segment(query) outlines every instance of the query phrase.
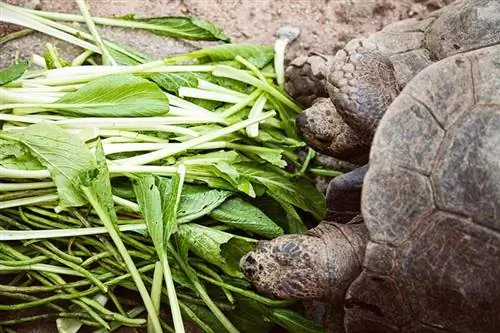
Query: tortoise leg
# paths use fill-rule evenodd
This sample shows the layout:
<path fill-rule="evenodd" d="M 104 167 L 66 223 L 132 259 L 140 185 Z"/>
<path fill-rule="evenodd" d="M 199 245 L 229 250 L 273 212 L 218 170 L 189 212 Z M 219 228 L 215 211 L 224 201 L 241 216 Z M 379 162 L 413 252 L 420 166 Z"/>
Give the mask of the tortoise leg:
<path fill-rule="evenodd" d="M 361 213 L 361 191 L 365 175 L 368 169 L 368 165 L 365 165 L 340 176 L 338 176 L 332 179 L 329 184 L 326 196 L 326 202 L 327 210 L 324 220 L 340 223 L 346 223 L 350 221 L 355 217 Z"/>
<path fill-rule="evenodd" d="M 358 135 L 347 125 L 336 111 L 337 110 L 329 98 L 319 98 L 313 105 L 299 114 L 296 121 L 297 130 L 299 134 L 309 146 L 328 155 L 357 164 L 362 164 L 367 163 L 369 147 L 369 142 L 365 141 Z"/>

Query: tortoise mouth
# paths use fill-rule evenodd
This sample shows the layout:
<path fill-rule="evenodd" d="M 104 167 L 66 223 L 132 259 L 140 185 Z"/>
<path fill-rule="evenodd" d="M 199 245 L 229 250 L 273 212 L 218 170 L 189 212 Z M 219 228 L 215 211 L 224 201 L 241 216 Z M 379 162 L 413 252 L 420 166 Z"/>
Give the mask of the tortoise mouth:
<path fill-rule="evenodd" d="M 329 136 L 323 135 L 314 130 L 314 126 L 311 126 L 311 120 L 308 116 L 306 111 L 302 111 L 296 119 L 296 130 L 299 136 L 311 147 L 324 153 L 328 154 L 328 148 L 333 140 L 333 136 Z"/>

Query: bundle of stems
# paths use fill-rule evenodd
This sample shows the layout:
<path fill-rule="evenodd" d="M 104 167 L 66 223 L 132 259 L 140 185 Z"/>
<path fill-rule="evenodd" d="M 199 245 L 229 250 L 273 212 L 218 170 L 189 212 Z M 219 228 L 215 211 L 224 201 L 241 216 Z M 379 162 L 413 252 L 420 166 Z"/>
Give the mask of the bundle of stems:
<path fill-rule="evenodd" d="M 325 200 L 307 176 L 313 173 L 336 175 L 311 166 L 314 155 L 295 134 L 294 120 L 301 108 L 275 83 L 274 52 L 272 47 L 241 44 L 225 44 L 160 60 L 152 60 L 139 52 L 101 38 L 95 23 L 133 27 L 182 38 L 227 40 L 227 36 L 212 24 L 199 18 L 143 19 L 103 19 L 91 17 L 83 1 L 77 1 L 82 15 L 39 12 L 0 3 L 3 20 L 43 32 L 83 48 L 83 53 L 71 61 L 61 58 L 55 45 L 49 44 L 44 55 L 33 55 L 30 61 L 20 61 L 0 73 L 0 272 L 1 328 L 13 333 L 17 325 L 44 320 L 54 320 L 60 333 L 78 332 L 82 327 L 93 327 L 95 333 L 113 331 L 122 326 L 147 328 L 148 332 L 184 332 L 184 322 L 189 320 L 205 332 L 263 332 L 278 324 L 294 332 L 318 332 L 321 328 L 290 309 L 293 302 L 273 299 L 255 293 L 239 269 L 238 262 L 242 255 L 253 249 L 259 240 L 306 230 L 302 217 L 322 218 Z M 58 21 L 85 21 L 89 32 L 82 31 Z"/>

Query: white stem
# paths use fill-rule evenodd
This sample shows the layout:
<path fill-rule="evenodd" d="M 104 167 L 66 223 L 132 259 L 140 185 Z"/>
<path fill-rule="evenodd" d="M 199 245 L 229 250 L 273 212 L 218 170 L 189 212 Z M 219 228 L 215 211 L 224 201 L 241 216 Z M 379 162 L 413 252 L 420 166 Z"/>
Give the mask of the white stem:
<path fill-rule="evenodd" d="M 248 119 L 221 129 L 213 131 L 209 133 L 182 143 L 177 146 L 169 147 L 145 154 L 114 161 L 115 163 L 125 165 L 140 165 L 147 164 L 166 157 L 171 156 L 195 147 L 200 144 L 214 140 L 242 129 L 250 125 L 264 120 L 273 116 L 277 113 L 273 111 L 262 114 L 260 117 L 252 119 Z"/>
<path fill-rule="evenodd" d="M 113 65 L 117 65 L 117 63 L 110 53 L 106 46 L 105 46 L 101 37 L 97 30 L 88 8 L 84 0 L 75 0 L 84 18 L 88 28 L 94 38 L 94 40 L 98 46 L 101 51 L 103 58 L 104 63 L 109 63 Z"/>
<path fill-rule="evenodd" d="M 276 75 L 276 79 L 279 86 L 282 88 L 284 87 L 285 78 L 284 59 L 285 51 L 286 47 L 288 44 L 289 40 L 284 38 L 280 38 L 275 42 L 275 46 L 274 48 L 275 52 L 274 63 L 274 67 Z"/>
<path fill-rule="evenodd" d="M 170 107 L 175 106 L 182 109 L 186 110 L 186 112 L 194 112 L 201 115 L 213 115 L 214 113 L 204 108 L 193 103 L 168 93 L 164 93 L 168 96 Z"/>
<path fill-rule="evenodd" d="M 243 93 L 227 88 L 217 85 L 205 80 L 199 79 L 198 80 L 198 88 L 201 89 L 210 91 L 219 92 L 236 96 L 242 98 L 242 99 L 247 97 L 247 95 Z"/>
<path fill-rule="evenodd" d="M 180 97 L 189 97 L 207 100 L 217 101 L 221 102 L 230 103 L 236 103 L 240 102 L 245 98 L 231 94 L 213 91 L 204 90 L 195 88 L 185 87 L 181 87 L 178 92 Z"/>
<path fill-rule="evenodd" d="M 122 206 L 134 212 L 140 212 L 139 205 L 134 202 L 130 201 L 120 197 L 113 195 L 113 200 L 115 204 Z"/>
<path fill-rule="evenodd" d="M 31 190 L 35 189 L 39 189 L 50 188 L 55 187 L 55 184 L 52 182 L 31 182 L 29 183 L 0 183 L 0 192 L 15 191 Z"/>
<path fill-rule="evenodd" d="M 33 54 L 31 57 L 31 63 L 35 64 L 37 66 L 41 67 L 45 69 L 47 68 L 47 66 L 46 62 L 44 58 L 37 54 Z"/>
<path fill-rule="evenodd" d="M 56 125 L 64 127 L 79 128 L 87 127 L 106 128 L 110 129 L 115 128 L 131 128 L 145 126 L 185 124 L 215 123 L 220 122 L 220 119 L 215 117 L 171 117 L 166 116 L 164 117 L 132 117 L 128 118 L 118 117 L 114 118 L 94 117 L 76 118 L 63 120 L 54 122 Z"/>
<path fill-rule="evenodd" d="M 153 166 L 131 165 L 117 165 L 111 164 L 108 166 L 110 174 L 138 173 L 152 174 L 159 175 L 172 175 L 176 173 L 176 168 L 172 166 Z M 50 178 L 50 174 L 48 170 L 24 170 L 12 169 L 0 167 L 0 178 L 28 179 L 41 179 Z"/>
<path fill-rule="evenodd" d="M 248 116 L 248 119 L 254 119 L 260 116 L 261 115 L 265 105 L 267 101 L 267 99 L 265 95 L 261 95 L 252 107 Z M 259 123 L 254 123 L 246 128 L 246 132 L 248 137 L 256 138 L 259 134 Z"/>
<path fill-rule="evenodd" d="M 85 49 L 88 49 L 100 53 L 99 48 L 92 44 L 84 41 L 69 34 L 47 25 L 50 21 L 25 12 L 13 6 L 9 6 L 3 3 L 0 3 L 0 8 L 2 12 L 0 16 L 1 21 L 23 26 L 46 34 L 79 46 Z"/>
<path fill-rule="evenodd" d="M 1 202 L 0 203 L 0 209 L 4 209 L 9 208 L 21 206 L 30 205 L 49 202 L 57 201 L 58 199 L 59 198 L 57 194 L 46 194 L 48 195 L 44 195 L 32 197 L 28 197 L 19 199 L 9 200 Z"/>

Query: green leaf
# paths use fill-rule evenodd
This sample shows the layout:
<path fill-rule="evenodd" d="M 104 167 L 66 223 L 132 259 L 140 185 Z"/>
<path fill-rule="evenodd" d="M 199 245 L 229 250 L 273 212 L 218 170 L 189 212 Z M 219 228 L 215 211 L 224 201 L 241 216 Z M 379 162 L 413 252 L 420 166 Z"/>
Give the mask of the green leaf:
<path fill-rule="evenodd" d="M 4 167 L 12 169 L 29 170 L 43 170 L 44 168 L 42 164 L 33 156 L 28 148 L 23 144 L 21 142 L 11 141 L 0 139 L 0 164 Z"/>
<path fill-rule="evenodd" d="M 324 196 L 315 188 L 311 182 L 304 178 L 290 179 L 282 175 L 271 167 L 252 162 L 236 163 L 233 166 L 239 173 L 243 177 L 251 181 L 262 185 L 266 187 L 268 193 L 272 196 L 282 201 L 293 205 L 307 212 L 310 212 L 316 219 L 320 220 L 324 217 L 325 203 Z"/>
<path fill-rule="evenodd" d="M 173 176 L 170 181 L 162 177 L 157 177 L 157 182 L 156 182 L 162 198 L 163 222 L 164 229 L 163 232 L 163 240 L 166 245 L 170 237 L 177 229 L 177 216 L 183 185 L 185 173 L 184 167 L 182 165 L 182 170 Z"/>
<path fill-rule="evenodd" d="M 264 195 L 264 196 L 257 198 L 253 201 L 255 205 L 259 207 L 262 211 L 280 226 L 284 229 L 285 233 L 290 234 L 300 233 L 304 232 L 308 230 L 307 226 L 303 223 L 301 218 L 292 205 L 288 203 L 275 199 L 268 195 Z"/>
<path fill-rule="evenodd" d="M 319 333 L 323 332 L 323 327 L 312 321 L 305 318 L 294 311 L 287 309 L 276 308 L 272 310 L 272 320 L 279 325 L 285 328 L 291 333 Z"/>
<path fill-rule="evenodd" d="M 85 179 L 91 176 L 97 172 L 97 167 L 93 156 L 83 141 L 78 137 L 53 124 L 42 123 L 29 126 L 26 129 L 12 134 L 30 149 L 31 153 L 37 158 L 40 163 L 48 169 L 56 185 L 59 196 L 59 203 L 60 207 L 81 206 L 87 202 L 84 195 L 81 192 L 80 187 Z"/>
<path fill-rule="evenodd" d="M 240 270 L 239 265 L 241 258 L 248 253 L 255 249 L 255 243 L 251 243 L 246 241 L 242 239 L 233 237 L 228 241 L 220 246 L 220 253 L 222 258 L 224 258 L 224 271 L 229 275 L 236 277 L 243 278 L 243 275 Z M 233 274 L 228 273 L 233 271 Z"/>
<path fill-rule="evenodd" d="M 228 233 L 203 226 L 193 223 L 187 223 L 179 226 L 177 234 L 178 238 L 187 244 L 190 250 L 198 256 L 206 261 L 219 267 L 228 275 L 238 277 L 243 277 L 242 273 L 240 272 L 238 264 L 234 258 L 225 258 L 222 252 L 222 245 L 228 243 L 234 236 Z M 236 244 L 241 248 L 243 244 Z M 239 240 L 241 242 L 247 243 L 246 242 Z"/>
<path fill-rule="evenodd" d="M 191 40 L 199 40 L 214 41 L 219 40 L 229 42 L 230 38 L 219 28 L 209 21 L 203 18 L 195 16 L 185 17 L 168 16 L 166 17 L 140 18 L 136 18 L 130 15 L 122 18 L 128 21 L 141 22 L 146 24 L 136 27 L 147 30 L 158 35 L 169 37 Z"/>
<path fill-rule="evenodd" d="M 235 168 L 229 164 L 224 162 L 219 162 L 214 164 L 213 165 L 214 169 L 214 173 L 218 176 L 226 180 L 237 189 L 242 192 L 247 194 L 251 197 L 255 197 L 256 195 L 255 191 L 250 181 L 240 176 L 239 172 Z"/>
<path fill-rule="evenodd" d="M 26 71 L 28 69 L 29 63 L 27 60 L 23 60 L 16 64 L 12 65 L 9 67 L 0 71 L 0 86 L 2 86 L 16 80 L 22 76 Z"/>
<path fill-rule="evenodd" d="M 215 209 L 209 215 L 216 220 L 243 230 L 260 235 L 267 238 L 274 238 L 283 235 L 283 229 L 277 225 L 258 208 L 245 201 L 240 198 L 233 198 L 228 200 Z"/>
<path fill-rule="evenodd" d="M 113 75 L 105 76 L 89 82 L 76 91 L 67 94 L 53 104 L 54 106 L 71 115 L 82 116 L 113 117 L 131 117 L 164 115 L 168 112 L 169 106 L 168 98 L 157 85 L 145 79 L 128 74 L 126 75 Z"/>
<path fill-rule="evenodd" d="M 185 185 L 182 194 L 178 212 L 178 223 L 186 223 L 208 214 L 214 209 L 224 202 L 227 198 L 234 193 L 226 190 L 212 189 L 205 186 L 201 186 Z"/>
<path fill-rule="evenodd" d="M 142 214 L 150 236 L 158 253 L 163 252 L 164 250 L 163 235 L 163 219 L 162 204 L 160 192 L 155 183 L 155 177 L 150 175 L 142 176 L 137 179 L 134 185 L 134 189 L 139 207 Z"/>
<path fill-rule="evenodd" d="M 205 48 L 180 56 L 175 56 L 169 59 L 175 60 L 180 59 L 197 59 L 200 63 L 211 62 L 220 62 L 233 60 L 238 55 L 239 55 L 247 60 L 251 63 L 259 68 L 263 67 L 273 59 L 274 55 L 274 48 L 272 47 L 249 44 L 225 44 L 213 47 Z"/>
<path fill-rule="evenodd" d="M 183 87 L 187 87 L 196 88 L 198 85 L 198 78 L 195 73 L 187 72 L 176 72 L 172 73 L 154 73 L 146 76 L 151 80 L 157 84 L 158 86 L 167 91 L 178 93 L 179 88 Z"/>
<path fill-rule="evenodd" d="M 228 314 L 228 316 L 231 320 L 238 328 L 243 333 L 269 332 L 274 325 L 272 321 L 268 320 L 270 312 L 269 307 L 264 305 L 261 303 L 249 298 L 235 295 L 236 301 L 236 309 Z"/>
<path fill-rule="evenodd" d="M 87 173 L 88 179 L 82 183 L 90 184 L 90 188 L 99 201 L 101 207 L 105 212 L 116 229 L 118 229 L 118 220 L 112 195 L 112 190 L 109 172 L 102 144 L 100 140 L 98 140 L 95 153 L 95 160 L 97 164 L 97 173 Z"/>
<path fill-rule="evenodd" d="M 247 155 L 254 160 L 261 162 L 262 159 L 267 162 L 280 168 L 284 168 L 287 164 L 282 155 L 283 151 L 282 149 L 270 148 L 254 146 L 244 145 L 235 145 L 231 147 L 239 150 Z"/>

